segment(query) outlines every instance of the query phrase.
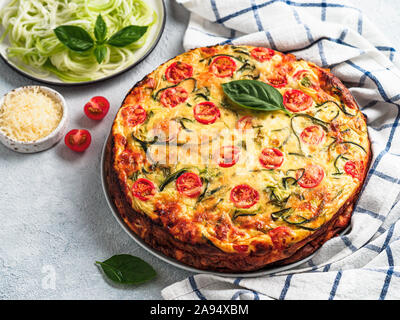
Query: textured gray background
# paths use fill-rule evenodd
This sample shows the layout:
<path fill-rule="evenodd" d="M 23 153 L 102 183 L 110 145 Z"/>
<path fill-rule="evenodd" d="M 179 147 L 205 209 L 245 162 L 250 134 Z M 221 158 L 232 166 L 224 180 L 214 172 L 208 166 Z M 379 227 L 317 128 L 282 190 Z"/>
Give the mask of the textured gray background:
<path fill-rule="evenodd" d="M 65 96 L 70 109 L 69 128 L 86 128 L 91 131 L 93 139 L 91 147 L 82 155 L 71 151 L 61 142 L 52 149 L 38 154 L 26 155 L 15 153 L 0 145 L 0 299 L 161 299 L 161 289 L 191 274 L 164 263 L 141 248 L 124 232 L 108 209 L 102 190 L 100 179 L 100 157 L 102 146 L 111 126 L 112 121 L 126 92 L 138 81 L 160 64 L 182 52 L 182 38 L 188 19 L 187 11 L 172 0 L 166 0 L 168 11 L 166 28 L 159 44 L 147 59 L 131 71 L 114 79 L 94 85 L 71 88 L 53 87 Z M 117 253 L 126 253 L 139 256 L 154 266 L 159 276 L 154 281 L 135 287 L 116 286 L 107 282 L 94 264 L 94 260 L 104 260 Z M 400 48 L 400 0 L 353 0 L 354 4 L 361 8 L 391 40 L 396 48 Z M 96 95 L 103 95 L 111 101 L 111 109 L 109 115 L 99 123 L 87 119 L 83 113 L 83 107 L 87 100 Z M 0 61 L 0 96 L 14 88 L 36 83 L 16 73 Z M 49 271 L 54 269 L 56 278 L 54 289 L 43 286 Z"/>

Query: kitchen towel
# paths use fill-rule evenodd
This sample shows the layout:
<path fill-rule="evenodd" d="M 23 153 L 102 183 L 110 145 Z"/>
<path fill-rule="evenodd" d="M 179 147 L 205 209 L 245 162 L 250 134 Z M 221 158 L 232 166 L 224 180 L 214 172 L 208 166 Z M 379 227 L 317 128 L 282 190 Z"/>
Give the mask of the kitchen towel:
<path fill-rule="evenodd" d="M 360 199 L 354 211 L 349 232 L 330 240 L 321 247 L 311 259 L 291 270 L 260 277 L 250 278 L 234 277 L 230 278 L 206 274 L 195 275 L 164 289 L 161 293 L 165 299 L 385 299 L 400 299 L 400 132 L 399 128 L 400 112 L 400 57 L 387 39 L 360 10 L 347 1 L 329 0 L 324 1 L 254 0 L 176 0 L 192 13 L 184 39 L 184 49 L 216 44 L 244 44 L 269 47 L 284 52 L 290 52 L 301 58 L 312 61 L 320 66 L 328 68 L 345 83 L 368 118 L 369 130 L 374 157 Z"/>

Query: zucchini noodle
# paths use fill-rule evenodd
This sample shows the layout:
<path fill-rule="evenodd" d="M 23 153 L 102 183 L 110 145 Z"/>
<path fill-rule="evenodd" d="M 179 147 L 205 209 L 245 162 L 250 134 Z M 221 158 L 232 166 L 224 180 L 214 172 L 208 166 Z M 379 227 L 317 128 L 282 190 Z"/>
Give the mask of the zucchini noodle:
<path fill-rule="evenodd" d="M 156 21 L 157 15 L 143 0 L 11 0 L 0 12 L 0 23 L 3 27 L 3 32 L 0 37 L 0 41 L 4 41 L 7 37 L 10 45 L 7 51 L 8 57 L 22 69 L 27 72 L 36 76 L 45 77 L 52 74 L 66 82 L 78 82 L 95 80 L 115 73 L 124 69 L 133 63 L 136 59 L 134 52 L 145 44 L 151 27 Z M 85 52 L 74 52 L 63 45 L 54 34 L 53 29 L 61 25 L 74 25 L 82 27 L 91 34 L 94 40 L 93 31 L 98 14 L 101 14 L 107 25 L 109 37 L 116 32 L 129 25 L 149 26 L 146 34 L 137 41 L 123 48 L 119 48 L 107 45 L 107 51 L 106 56 L 102 63 L 98 64 L 92 49 Z"/>

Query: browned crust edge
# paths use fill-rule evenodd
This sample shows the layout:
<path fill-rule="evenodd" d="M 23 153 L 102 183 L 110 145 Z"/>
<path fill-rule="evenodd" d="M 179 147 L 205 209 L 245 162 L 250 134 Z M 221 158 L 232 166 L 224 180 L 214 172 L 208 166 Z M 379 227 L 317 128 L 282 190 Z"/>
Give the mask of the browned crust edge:
<path fill-rule="evenodd" d="M 371 142 L 369 143 L 368 160 L 362 183 L 348 200 L 328 222 L 310 236 L 282 251 L 280 261 L 270 261 L 269 257 L 270 249 L 258 254 L 253 252 L 249 254 L 233 253 L 226 253 L 209 243 L 192 245 L 176 239 L 160 224 L 158 224 L 145 215 L 134 211 L 126 199 L 121 187 L 117 176 L 113 168 L 113 162 L 114 136 L 110 134 L 106 147 L 104 157 L 104 168 L 106 188 L 119 214 L 128 227 L 151 247 L 167 256 L 198 269 L 222 272 L 238 272 L 253 271 L 268 267 L 285 265 L 299 261 L 312 254 L 327 241 L 339 233 L 349 225 L 354 207 L 359 197 L 372 160 Z M 347 104 L 353 104 L 359 108 L 350 92 L 337 77 L 325 69 L 315 66 L 320 70 L 326 85 L 340 89 L 342 98 Z M 148 77 L 147 75 L 131 89 L 127 95 L 136 87 L 142 84 Z"/>

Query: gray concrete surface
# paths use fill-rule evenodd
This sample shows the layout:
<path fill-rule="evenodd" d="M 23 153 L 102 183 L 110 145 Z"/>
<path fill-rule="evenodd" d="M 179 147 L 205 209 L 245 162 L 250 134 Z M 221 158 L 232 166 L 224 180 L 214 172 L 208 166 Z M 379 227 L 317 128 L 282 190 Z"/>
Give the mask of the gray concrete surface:
<path fill-rule="evenodd" d="M 109 211 L 102 191 L 99 172 L 101 150 L 114 116 L 125 94 L 131 86 L 161 63 L 182 52 L 182 38 L 188 19 L 188 12 L 171 0 L 166 0 L 168 15 L 166 27 L 160 43 L 147 59 L 131 71 L 114 79 L 93 85 L 74 88 L 53 87 L 64 95 L 70 106 L 70 128 L 89 128 L 93 137 L 92 145 L 83 155 L 74 153 L 60 143 L 52 149 L 41 153 L 29 155 L 17 154 L 0 145 L 0 299 L 161 299 L 160 289 L 191 274 L 160 261 L 134 243 L 122 229 Z M 103 260 L 117 253 L 127 253 L 139 256 L 154 266 L 159 275 L 154 281 L 135 287 L 116 286 L 107 282 L 94 264 L 95 260 Z M 392 41 L 395 47 L 400 48 L 400 0 L 352 0 L 355 4 L 363 10 Z M 98 124 L 87 119 L 81 110 L 88 98 L 96 95 L 106 96 L 111 101 L 111 109 L 108 117 Z M 16 87 L 36 83 L 21 76 L 0 61 L 0 96 Z M 54 287 L 48 280 L 53 274 L 55 278 Z"/>

